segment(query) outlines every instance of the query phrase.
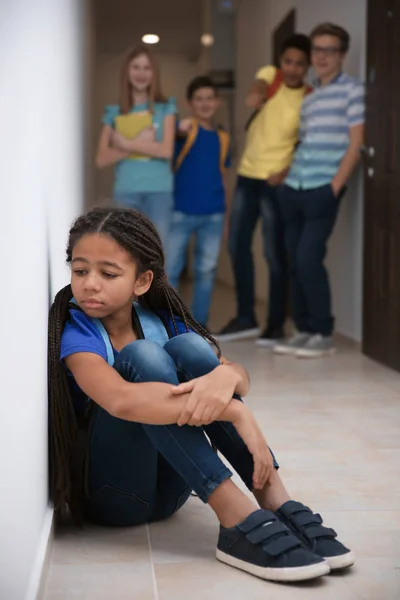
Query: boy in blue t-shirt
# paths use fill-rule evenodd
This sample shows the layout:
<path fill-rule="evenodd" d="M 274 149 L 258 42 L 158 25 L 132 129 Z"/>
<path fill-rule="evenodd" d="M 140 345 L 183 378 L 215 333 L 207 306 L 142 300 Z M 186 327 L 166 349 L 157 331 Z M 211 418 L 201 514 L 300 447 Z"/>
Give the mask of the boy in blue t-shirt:
<path fill-rule="evenodd" d="M 219 104 L 216 87 L 210 78 L 202 76 L 193 80 L 188 86 L 187 97 L 193 116 L 178 123 L 178 136 L 176 144 L 174 161 L 175 169 L 175 209 L 172 220 L 167 251 L 167 272 L 170 283 L 177 289 L 181 274 L 186 262 L 187 250 L 191 237 L 195 234 L 194 283 L 194 291 L 191 311 L 197 322 L 204 326 L 207 324 L 215 276 L 223 233 L 227 199 L 225 173 L 230 164 L 229 148 L 230 142 L 229 135 L 220 128 L 214 128 L 212 121 Z"/>

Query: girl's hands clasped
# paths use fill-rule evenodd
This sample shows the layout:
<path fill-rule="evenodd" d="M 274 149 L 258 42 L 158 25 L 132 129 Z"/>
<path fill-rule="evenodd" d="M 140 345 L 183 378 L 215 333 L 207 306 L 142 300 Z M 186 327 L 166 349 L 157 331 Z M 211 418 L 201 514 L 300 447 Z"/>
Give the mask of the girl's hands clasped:
<path fill-rule="evenodd" d="M 237 374 L 227 365 L 220 365 L 208 374 L 176 386 L 171 386 L 171 394 L 178 395 L 187 393 L 191 394 L 178 421 L 178 426 L 187 425 L 198 426 L 207 425 L 219 419 L 220 415 L 224 412 L 231 400 L 234 393 L 238 380 Z"/>

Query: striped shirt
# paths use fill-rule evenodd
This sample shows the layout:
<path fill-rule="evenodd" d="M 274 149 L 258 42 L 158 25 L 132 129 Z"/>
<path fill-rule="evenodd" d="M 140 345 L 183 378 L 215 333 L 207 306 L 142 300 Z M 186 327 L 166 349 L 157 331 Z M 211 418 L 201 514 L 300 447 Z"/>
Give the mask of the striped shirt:
<path fill-rule="evenodd" d="M 336 79 L 326 86 L 317 85 L 313 93 L 305 97 L 302 106 L 300 120 L 299 146 L 298 146 L 288 175 L 284 183 L 295 189 L 312 189 L 329 184 L 336 174 L 349 145 L 350 139 L 350 128 L 363 123 L 365 119 L 365 94 L 364 85 L 358 80 L 342 72 Z"/>

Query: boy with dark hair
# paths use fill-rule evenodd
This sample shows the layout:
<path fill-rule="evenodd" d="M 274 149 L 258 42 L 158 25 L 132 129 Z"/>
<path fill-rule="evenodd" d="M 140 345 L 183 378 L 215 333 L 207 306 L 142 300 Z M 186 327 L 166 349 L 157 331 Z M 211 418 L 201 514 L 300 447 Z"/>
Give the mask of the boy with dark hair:
<path fill-rule="evenodd" d="M 229 149 L 230 141 L 229 135 L 223 130 L 214 126 L 213 121 L 219 102 L 216 86 L 209 77 L 201 76 L 189 83 L 187 90 L 187 99 L 193 116 L 178 123 L 178 137 L 176 145 L 174 161 L 175 173 L 175 209 L 172 220 L 167 251 L 167 272 L 170 283 L 177 289 L 180 276 L 185 265 L 190 238 L 195 235 L 194 287 L 192 313 L 197 322 L 206 327 L 210 308 L 215 276 L 223 233 L 227 198 L 226 193 L 225 171 L 230 165 Z"/>
<path fill-rule="evenodd" d="M 328 22 L 315 28 L 311 35 L 312 47 L 311 51 L 312 63 L 318 78 L 314 92 L 304 100 L 301 115 L 301 138 L 288 176 L 279 192 L 279 202 L 285 229 L 285 237 L 290 267 L 293 313 L 297 333 L 287 341 L 276 346 L 275 351 L 280 354 L 294 354 L 298 357 L 310 358 L 333 354 L 335 350 L 332 338 L 334 323 L 331 307 L 331 296 L 328 275 L 324 265 L 327 242 L 333 230 L 346 185 L 359 160 L 360 149 L 363 143 L 365 111 L 364 87 L 361 82 L 343 72 L 342 68 L 350 42 L 350 35 L 341 27 Z"/>
<path fill-rule="evenodd" d="M 276 189 L 286 176 L 298 138 L 299 119 L 302 100 L 312 90 L 303 83 L 310 64 L 310 39 L 298 33 L 284 42 L 280 57 L 280 69 L 270 66 L 260 68 L 246 98 L 247 106 L 258 110 L 248 127 L 244 152 L 239 166 L 237 185 L 232 205 L 229 230 L 229 250 L 235 279 L 237 299 L 237 315 L 222 330 L 217 337 L 221 341 L 250 337 L 259 333 L 255 315 L 254 267 L 251 246 L 256 224 L 261 216 L 263 231 L 264 252 L 269 268 L 269 314 L 265 329 L 258 340 L 259 345 L 271 346 L 284 336 L 284 324 L 286 316 L 288 279 L 281 218 L 277 204 Z"/>

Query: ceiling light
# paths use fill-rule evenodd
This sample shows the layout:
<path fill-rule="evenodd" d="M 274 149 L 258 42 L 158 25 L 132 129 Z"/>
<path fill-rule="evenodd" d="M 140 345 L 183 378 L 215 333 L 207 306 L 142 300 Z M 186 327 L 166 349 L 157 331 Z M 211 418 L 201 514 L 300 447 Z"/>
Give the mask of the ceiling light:
<path fill-rule="evenodd" d="M 213 35 L 208 33 L 204 33 L 201 37 L 201 42 L 203 46 L 207 47 L 211 47 L 214 43 L 214 37 Z"/>
<path fill-rule="evenodd" d="M 142 36 L 142 41 L 147 44 L 156 44 L 160 41 L 160 37 L 158 35 L 154 34 L 146 34 Z"/>

